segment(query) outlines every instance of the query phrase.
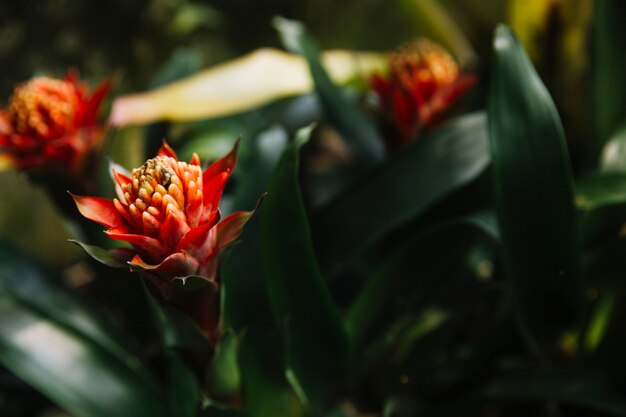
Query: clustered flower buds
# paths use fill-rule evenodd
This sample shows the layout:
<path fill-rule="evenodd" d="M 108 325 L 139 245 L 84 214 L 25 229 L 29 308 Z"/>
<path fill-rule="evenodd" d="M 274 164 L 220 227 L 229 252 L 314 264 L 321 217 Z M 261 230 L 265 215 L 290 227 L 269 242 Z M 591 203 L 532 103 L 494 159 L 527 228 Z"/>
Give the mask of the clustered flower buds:
<path fill-rule="evenodd" d="M 132 269 L 142 271 L 165 294 L 169 293 L 174 278 L 195 275 L 217 284 L 217 256 L 220 250 L 237 238 L 253 212 L 236 212 L 221 220 L 218 206 L 225 185 L 230 176 L 236 162 L 237 144 L 231 152 L 202 171 L 198 155 L 194 154 L 189 163 L 179 161 L 174 151 L 164 142 L 156 157 L 148 160 L 143 166 L 133 169 L 131 173 L 125 172 L 119 167 L 113 167 L 112 172 L 118 197 L 113 200 L 95 197 L 73 196 L 82 215 L 107 227 L 106 235 L 113 239 L 127 242 L 133 247 L 127 251 L 127 261 Z"/>
<path fill-rule="evenodd" d="M 400 48 L 397 52 L 389 53 L 389 75 L 376 74 L 372 77 L 371 84 L 380 101 L 389 132 L 389 147 L 400 146 L 411 142 L 424 127 L 430 126 L 439 121 L 441 117 L 464 92 L 475 83 L 475 77 L 471 74 L 463 74 L 454 59 L 438 45 L 424 38 Z"/>
<path fill-rule="evenodd" d="M 46 77 L 36 77 L 16 87 L 7 108 L 0 110 L 0 152 L 6 155 L 20 168 L 50 168 L 62 171 L 68 171 L 79 174 L 85 163 L 84 158 L 99 145 L 103 134 L 103 129 L 97 125 L 97 114 L 100 106 L 110 87 L 110 82 L 104 82 L 89 95 L 85 86 L 79 82 L 74 73 L 69 73 L 63 80 Z"/>

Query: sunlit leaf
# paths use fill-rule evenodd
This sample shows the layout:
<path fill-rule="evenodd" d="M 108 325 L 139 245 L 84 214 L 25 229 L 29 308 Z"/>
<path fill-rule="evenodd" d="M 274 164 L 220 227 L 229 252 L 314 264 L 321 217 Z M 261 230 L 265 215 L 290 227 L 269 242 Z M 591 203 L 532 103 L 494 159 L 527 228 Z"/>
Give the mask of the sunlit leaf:
<path fill-rule="evenodd" d="M 307 93 L 313 89 L 313 84 L 304 59 L 275 49 L 265 48 L 228 62 L 210 68 L 190 77 L 152 91 L 116 98 L 112 108 L 110 118 L 111 123 L 118 126 L 133 124 L 145 124 L 160 120 L 185 121 L 215 117 L 249 110 L 269 102 L 282 98 Z M 334 81 L 338 83 L 344 83 L 356 76 L 366 74 L 384 65 L 384 57 L 379 54 L 337 50 L 325 52 L 323 56 L 324 65 Z"/>
<path fill-rule="evenodd" d="M 626 127 L 622 127 L 615 132 L 608 141 L 602 150 L 600 157 L 600 169 L 605 172 L 626 172 Z"/>
<path fill-rule="evenodd" d="M 616 299 L 615 293 L 608 293 L 600 299 L 594 311 L 588 326 L 584 341 L 584 346 L 587 351 L 594 351 L 602 341 L 610 321 Z"/>
<path fill-rule="evenodd" d="M 626 172 L 610 172 L 606 173 L 596 173 L 583 177 L 576 182 L 576 202 L 579 209 L 589 211 L 603 206 L 626 203 Z"/>

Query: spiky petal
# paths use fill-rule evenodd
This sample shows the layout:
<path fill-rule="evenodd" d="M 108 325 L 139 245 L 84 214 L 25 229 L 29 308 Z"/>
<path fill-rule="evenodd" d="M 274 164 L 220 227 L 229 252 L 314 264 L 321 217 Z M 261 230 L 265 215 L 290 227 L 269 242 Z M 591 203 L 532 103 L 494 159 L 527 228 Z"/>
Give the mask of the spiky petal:
<path fill-rule="evenodd" d="M 238 237 L 253 212 L 235 212 L 220 222 L 219 201 L 226 183 L 232 172 L 236 161 L 238 142 L 231 152 L 202 171 L 198 155 L 194 154 L 189 163 L 180 161 L 172 148 L 165 141 L 156 156 L 150 159 L 141 166 L 126 174 L 117 166 L 112 166 L 112 176 L 116 184 L 117 198 L 110 200 L 94 197 L 74 196 L 77 207 L 84 216 L 107 227 L 106 234 L 113 239 L 128 242 L 134 248 L 136 255 L 130 263 L 131 267 L 155 279 L 155 283 L 167 293 L 167 285 L 162 284 L 180 276 L 197 275 L 217 284 L 217 257 L 221 249 Z"/>

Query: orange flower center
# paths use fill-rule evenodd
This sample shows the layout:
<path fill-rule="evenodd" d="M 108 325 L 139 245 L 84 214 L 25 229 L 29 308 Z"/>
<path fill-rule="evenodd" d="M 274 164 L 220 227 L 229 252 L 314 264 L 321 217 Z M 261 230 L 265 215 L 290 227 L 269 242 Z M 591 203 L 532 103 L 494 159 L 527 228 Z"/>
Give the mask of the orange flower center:
<path fill-rule="evenodd" d="M 389 58 L 392 72 L 402 80 L 407 86 L 411 86 L 417 83 L 432 83 L 437 86 L 444 86 L 450 84 L 455 81 L 459 74 L 459 67 L 452 57 L 442 48 L 436 44 L 425 39 L 421 39 L 403 47 L 397 52 L 391 54 Z"/>
<path fill-rule="evenodd" d="M 36 135 L 46 138 L 57 137 L 74 128 L 74 122 L 78 99 L 76 88 L 71 82 L 53 79 L 46 77 L 36 77 L 25 83 L 17 86 L 10 100 L 8 111 L 14 128 L 17 133 L 28 135 Z"/>
<path fill-rule="evenodd" d="M 167 156 L 158 156 L 149 160 L 142 166 L 132 170 L 132 181 L 127 184 L 124 196 L 135 224 L 140 230 L 145 228 L 146 223 L 157 225 L 163 222 L 166 214 L 175 214 L 185 221 L 188 205 L 197 199 L 198 190 L 202 190 L 202 171 L 199 166 L 186 163 Z"/>

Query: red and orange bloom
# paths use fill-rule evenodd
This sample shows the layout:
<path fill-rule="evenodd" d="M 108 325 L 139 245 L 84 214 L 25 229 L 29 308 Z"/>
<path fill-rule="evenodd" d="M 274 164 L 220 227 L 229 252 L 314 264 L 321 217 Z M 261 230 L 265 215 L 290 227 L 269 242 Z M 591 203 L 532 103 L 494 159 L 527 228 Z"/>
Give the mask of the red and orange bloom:
<path fill-rule="evenodd" d="M 7 108 L 0 110 L 0 153 L 7 155 L 19 168 L 52 168 L 66 173 L 69 168 L 73 174 L 81 174 L 88 163 L 85 159 L 100 143 L 103 136 L 103 129 L 97 123 L 98 110 L 111 85 L 110 81 L 104 82 L 89 95 L 85 85 L 78 80 L 75 73 L 71 72 L 63 79 L 55 79 L 47 77 L 36 77 L 16 87 Z"/>
<path fill-rule="evenodd" d="M 372 87 L 379 99 L 389 130 L 389 147 L 403 146 L 415 139 L 421 130 L 438 122 L 445 113 L 466 90 L 476 82 L 475 75 L 462 73 L 454 59 L 438 45 L 425 39 L 421 39 L 389 54 L 389 76 L 375 74 L 371 80 Z"/>
<path fill-rule="evenodd" d="M 113 239 L 129 243 L 133 247 L 126 250 L 126 259 L 132 270 L 140 270 L 167 296 L 175 278 L 195 275 L 217 284 L 218 255 L 221 249 L 239 237 L 245 224 L 254 212 L 236 212 L 221 220 L 218 206 L 223 190 L 236 162 L 238 143 L 231 152 L 202 171 L 198 155 L 194 154 L 189 163 L 179 161 L 177 154 L 164 142 L 156 157 L 148 160 L 145 164 L 129 173 L 118 167 L 112 169 L 117 195 L 113 200 L 96 197 L 73 196 L 81 215 L 108 228 L 106 235 Z"/>

